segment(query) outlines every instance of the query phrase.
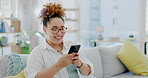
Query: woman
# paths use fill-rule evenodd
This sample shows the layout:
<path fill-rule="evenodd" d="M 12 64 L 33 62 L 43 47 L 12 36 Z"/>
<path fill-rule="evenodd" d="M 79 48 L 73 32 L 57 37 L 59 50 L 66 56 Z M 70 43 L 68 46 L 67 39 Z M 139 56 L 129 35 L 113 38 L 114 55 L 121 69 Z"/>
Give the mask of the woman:
<path fill-rule="evenodd" d="M 64 10 L 61 6 L 60 4 L 53 3 L 49 3 L 45 5 L 41 12 L 39 18 L 41 18 L 41 19 L 43 23 L 43 30 L 47 37 L 44 43 L 34 48 L 29 56 L 27 61 L 27 65 L 25 69 L 25 76 L 28 78 L 73 78 L 94 78 L 93 75 L 93 68 L 91 63 L 83 56 L 80 55 L 82 54 L 74 53 L 68 54 L 69 49 L 70 47 L 73 43 L 69 41 L 63 41 L 63 38 L 67 29 L 68 28 L 64 27 L 64 21 L 63 17 L 65 16 Z M 73 71 L 73 70 L 77 70 L 78 71 Z M 79 73 L 74 73 L 77 72 Z M 75 77 L 72 76 L 74 75 Z M 71 72 L 72 71 L 74 72 Z M 77 76 L 79 77 L 76 77 Z"/>

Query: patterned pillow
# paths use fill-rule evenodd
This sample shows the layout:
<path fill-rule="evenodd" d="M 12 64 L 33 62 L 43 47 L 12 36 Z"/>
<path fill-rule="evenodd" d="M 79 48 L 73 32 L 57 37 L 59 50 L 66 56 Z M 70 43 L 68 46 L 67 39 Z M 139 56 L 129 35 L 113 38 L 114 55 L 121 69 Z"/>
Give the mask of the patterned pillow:
<path fill-rule="evenodd" d="M 22 71 L 25 67 L 22 62 L 22 60 L 20 56 L 16 53 L 12 53 L 8 55 L 3 56 L 6 57 L 6 58 L 8 62 L 7 67 L 7 76 L 13 76 L 17 74 Z"/>

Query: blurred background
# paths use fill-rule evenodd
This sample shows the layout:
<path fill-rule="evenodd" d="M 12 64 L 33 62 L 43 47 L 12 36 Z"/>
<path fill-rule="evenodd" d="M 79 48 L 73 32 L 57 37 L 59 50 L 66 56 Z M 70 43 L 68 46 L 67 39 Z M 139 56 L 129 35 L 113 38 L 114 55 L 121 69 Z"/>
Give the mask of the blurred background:
<path fill-rule="evenodd" d="M 38 20 L 38 15 L 44 4 L 48 3 L 49 2 L 54 2 L 61 3 L 65 9 L 66 13 L 65 22 L 65 26 L 68 27 L 68 31 L 65 36 L 64 40 L 70 40 L 77 44 L 82 44 L 83 48 L 92 47 L 103 45 L 109 45 L 115 43 L 121 43 L 123 42 L 125 38 L 127 38 L 134 42 L 142 49 L 144 48 L 144 44 L 148 39 L 148 22 L 147 18 L 148 10 L 147 6 L 148 4 L 147 0 L 0 0 L 0 43 L 2 48 L 1 49 L 0 54 L 6 54 L 10 52 L 3 52 L 6 50 L 11 52 L 24 53 L 29 53 L 33 48 L 39 44 L 43 43 L 42 42 L 45 38 L 45 36 L 42 29 L 42 25 L 39 19 Z"/>

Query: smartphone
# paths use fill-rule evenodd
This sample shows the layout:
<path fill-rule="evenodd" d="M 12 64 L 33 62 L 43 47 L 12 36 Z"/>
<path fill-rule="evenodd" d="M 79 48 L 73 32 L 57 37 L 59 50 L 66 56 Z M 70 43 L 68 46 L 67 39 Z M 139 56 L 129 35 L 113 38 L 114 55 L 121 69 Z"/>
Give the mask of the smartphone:
<path fill-rule="evenodd" d="M 72 45 L 70 48 L 69 52 L 67 53 L 70 54 L 74 52 L 78 53 L 79 49 L 80 49 L 81 45 Z"/>

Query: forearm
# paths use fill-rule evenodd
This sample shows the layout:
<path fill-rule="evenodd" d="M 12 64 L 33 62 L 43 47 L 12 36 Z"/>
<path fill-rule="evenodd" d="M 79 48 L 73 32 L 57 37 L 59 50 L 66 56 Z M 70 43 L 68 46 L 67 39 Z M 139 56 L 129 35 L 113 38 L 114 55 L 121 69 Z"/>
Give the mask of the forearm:
<path fill-rule="evenodd" d="M 59 64 L 57 63 L 54 64 L 54 65 L 47 69 L 37 73 L 38 74 L 34 77 L 37 78 L 51 78 L 61 69 L 63 69 L 57 65 Z"/>
<path fill-rule="evenodd" d="M 79 68 L 78 68 L 81 73 L 82 74 L 87 76 L 91 73 L 91 69 L 89 65 L 88 64 L 84 64 Z"/>

